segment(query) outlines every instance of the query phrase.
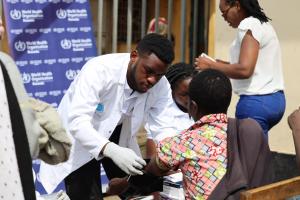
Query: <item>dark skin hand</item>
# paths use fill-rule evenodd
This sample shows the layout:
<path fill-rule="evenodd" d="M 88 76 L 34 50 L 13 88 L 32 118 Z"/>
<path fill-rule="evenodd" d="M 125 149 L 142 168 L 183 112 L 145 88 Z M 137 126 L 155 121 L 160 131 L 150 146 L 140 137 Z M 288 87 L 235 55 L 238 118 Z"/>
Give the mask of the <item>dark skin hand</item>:
<path fill-rule="evenodd" d="M 257 40 L 253 37 L 251 31 L 247 31 L 242 41 L 240 53 L 239 62 L 235 64 L 229 64 L 228 62 L 217 60 L 217 62 L 211 61 L 210 59 L 203 57 L 199 57 L 195 59 L 195 65 L 196 69 L 201 70 L 207 69 L 210 68 L 215 69 L 221 71 L 227 75 L 229 77 L 235 79 L 246 79 L 252 76 L 252 75 L 254 71 L 258 56 L 259 48 L 259 44 Z"/>
<path fill-rule="evenodd" d="M 125 190 L 129 185 L 127 181 L 127 178 L 129 177 L 125 177 L 121 178 L 114 178 L 110 180 L 108 190 L 105 192 L 109 195 L 120 195 L 121 193 L 125 191 Z"/>
<path fill-rule="evenodd" d="M 127 180 L 129 176 L 125 176 L 127 177 L 119 178 L 115 178 L 111 179 L 109 183 L 109 187 L 106 193 L 110 195 L 119 195 L 126 190 L 127 187 L 129 186 Z M 167 175 L 170 173 L 169 170 L 163 170 L 157 166 L 155 158 L 155 156 L 154 156 L 149 163 L 145 168 L 145 171 L 152 174 L 156 176 L 162 176 Z M 171 171 L 171 173 L 174 173 L 174 171 Z"/>

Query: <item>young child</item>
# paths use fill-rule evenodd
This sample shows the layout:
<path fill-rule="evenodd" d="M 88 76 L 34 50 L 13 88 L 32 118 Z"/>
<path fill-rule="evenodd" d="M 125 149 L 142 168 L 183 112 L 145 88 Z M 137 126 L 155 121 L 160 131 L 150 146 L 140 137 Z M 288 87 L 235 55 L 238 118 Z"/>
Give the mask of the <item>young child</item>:
<path fill-rule="evenodd" d="M 162 138 L 169 137 L 179 133 L 184 130 L 188 128 L 193 124 L 194 124 L 194 120 L 190 118 L 187 110 L 188 96 L 188 92 L 189 84 L 192 78 L 196 71 L 193 66 L 182 62 L 174 64 L 170 67 L 165 75 L 169 82 L 172 92 L 172 96 L 174 103 L 168 108 L 168 112 L 173 118 L 173 124 L 174 128 L 170 134 L 170 130 L 161 131 L 161 134 L 156 137 L 158 138 L 152 138 L 152 134 L 149 130 L 148 124 L 144 125 L 147 132 L 147 140 L 146 147 L 147 153 L 146 158 L 151 158 L 155 154 L 156 150 L 156 145 L 154 141 L 158 141 Z M 178 132 L 174 132 L 175 129 Z"/>
<path fill-rule="evenodd" d="M 164 140 L 159 143 L 157 147 L 157 153 L 156 157 L 152 159 L 147 171 L 157 175 L 161 174 L 172 169 L 180 168 L 184 176 L 184 187 L 186 199 L 201 199 L 207 197 L 216 186 L 226 172 L 227 162 L 227 122 L 227 109 L 230 103 L 232 91 L 229 79 L 223 74 L 215 70 L 204 70 L 193 78 L 190 84 L 189 91 L 189 102 L 188 111 L 195 121 L 195 124 L 178 135 Z"/>

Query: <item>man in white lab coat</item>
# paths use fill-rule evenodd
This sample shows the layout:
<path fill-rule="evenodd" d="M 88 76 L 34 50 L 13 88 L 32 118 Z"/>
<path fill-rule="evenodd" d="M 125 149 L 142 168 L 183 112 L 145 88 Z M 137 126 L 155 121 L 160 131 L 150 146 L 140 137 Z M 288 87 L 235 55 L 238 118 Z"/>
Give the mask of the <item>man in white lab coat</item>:
<path fill-rule="evenodd" d="M 165 112 L 165 108 L 172 104 L 171 90 L 168 81 L 164 76 L 169 65 L 174 59 L 173 47 L 169 40 L 157 34 L 148 34 L 138 44 L 135 50 L 130 53 L 110 54 L 96 57 L 88 61 L 84 66 L 65 94 L 59 106 L 58 110 L 63 122 L 73 141 L 70 158 L 67 162 L 52 167 L 42 162 L 40 170 L 40 179 L 47 192 L 51 193 L 61 181 L 65 178 L 67 192 L 72 200 L 83 200 L 89 199 L 92 186 L 96 181 L 99 189 L 99 164 L 103 157 L 111 159 L 119 168 L 127 174 L 142 174 L 141 169 L 147 164 L 141 157 L 140 150 L 135 137 L 141 125 L 146 122 L 153 136 L 164 134 L 163 138 L 175 132 L 172 126 L 172 115 Z M 159 132 L 159 127 L 163 127 L 164 133 Z"/>

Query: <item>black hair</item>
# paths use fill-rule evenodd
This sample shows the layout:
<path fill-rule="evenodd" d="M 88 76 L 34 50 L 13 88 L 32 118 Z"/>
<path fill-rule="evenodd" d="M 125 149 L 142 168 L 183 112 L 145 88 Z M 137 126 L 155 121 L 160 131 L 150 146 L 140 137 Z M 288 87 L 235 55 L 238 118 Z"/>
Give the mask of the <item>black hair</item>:
<path fill-rule="evenodd" d="M 177 63 L 168 68 L 168 69 L 165 75 L 170 84 L 172 90 L 176 89 L 181 81 L 190 78 L 192 78 L 195 73 L 197 72 L 193 66 L 189 64 L 183 63 L 185 62 L 179 62 L 181 63 Z M 186 112 L 187 112 L 187 109 L 182 106 L 175 101 L 174 101 L 177 106 L 181 111 Z"/>
<path fill-rule="evenodd" d="M 192 80 L 189 87 L 189 93 L 190 99 L 194 101 L 198 106 L 199 110 L 203 115 L 219 113 L 227 113 L 227 110 L 230 104 L 232 93 L 232 89 L 230 81 L 228 77 L 220 71 L 212 69 L 206 69 L 195 75 Z"/>
<path fill-rule="evenodd" d="M 144 55 L 144 54 L 148 55 L 152 53 L 153 53 L 162 61 L 167 64 L 169 64 L 173 61 L 174 57 L 174 52 L 172 44 L 167 38 L 161 35 L 155 33 L 152 33 L 145 35 L 139 42 L 136 49 L 140 55 Z"/>
<path fill-rule="evenodd" d="M 260 20 L 261 22 L 261 23 L 270 21 L 271 19 L 268 17 L 266 15 L 261 7 L 258 2 L 258 0 L 227 0 L 225 1 L 231 6 L 233 6 L 234 5 L 236 1 L 239 1 L 241 6 L 246 12 L 248 16 L 252 16 Z"/>
<path fill-rule="evenodd" d="M 172 90 L 176 88 L 179 81 L 184 80 L 188 78 L 192 78 L 192 77 L 195 72 L 195 70 L 193 66 L 189 64 L 183 63 L 185 62 L 179 62 L 181 63 L 177 63 L 168 68 L 166 75 L 165 75 L 169 82 Z"/>

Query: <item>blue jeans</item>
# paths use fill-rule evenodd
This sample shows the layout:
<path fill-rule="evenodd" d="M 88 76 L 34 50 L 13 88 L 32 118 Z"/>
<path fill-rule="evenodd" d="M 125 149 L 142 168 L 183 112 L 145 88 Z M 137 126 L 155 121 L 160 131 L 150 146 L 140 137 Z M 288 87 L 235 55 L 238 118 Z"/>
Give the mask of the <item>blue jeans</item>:
<path fill-rule="evenodd" d="M 280 121 L 284 113 L 286 104 L 285 100 L 285 96 L 283 91 L 279 91 L 271 94 L 263 95 L 241 95 L 236 108 L 236 118 L 240 119 L 247 118 L 251 118 L 256 120 L 261 126 L 266 137 L 268 136 L 268 131 L 275 125 Z"/>

